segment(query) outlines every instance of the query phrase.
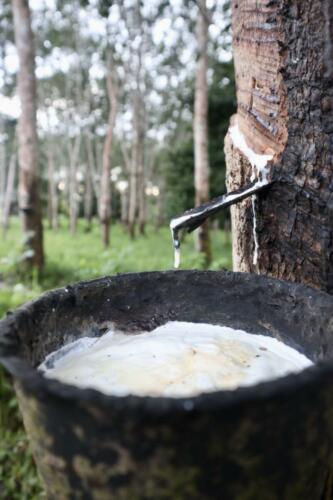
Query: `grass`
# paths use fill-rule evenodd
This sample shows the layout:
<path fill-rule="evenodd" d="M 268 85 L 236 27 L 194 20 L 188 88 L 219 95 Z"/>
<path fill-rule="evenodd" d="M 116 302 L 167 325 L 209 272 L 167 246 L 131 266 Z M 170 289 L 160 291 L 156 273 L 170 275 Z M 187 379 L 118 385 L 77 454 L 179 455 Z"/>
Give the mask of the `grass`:
<path fill-rule="evenodd" d="M 79 221 L 76 236 L 69 235 L 66 218 L 61 220 L 61 228 L 56 232 L 45 229 L 45 243 L 46 265 L 42 276 L 27 279 L 22 273 L 22 243 L 18 219 L 13 219 L 11 226 L 6 238 L 2 238 L 0 249 L 0 317 L 21 304 L 36 297 L 44 290 L 68 284 L 76 281 L 123 272 L 157 270 L 166 270 L 172 267 L 173 254 L 169 229 L 165 227 L 158 232 L 149 226 L 146 236 L 131 240 L 121 225 L 112 226 L 110 249 L 105 250 L 101 244 L 99 228 L 96 222 L 90 232 L 86 232 L 84 221 Z M 0 370 L 0 499 L 5 500 L 32 500 L 44 498 L 22 423 L 15 396 L 8 377 Z M 214 259 L 209 268 L 215 270 L 231 267 L 231 236 L 221 231 L 212 231 L 212 247 Z M 193 236 L 188 235 L 182 245 L 182 269 L 203 268 L 204 264 L 203 258 L 194 251 Z"/>

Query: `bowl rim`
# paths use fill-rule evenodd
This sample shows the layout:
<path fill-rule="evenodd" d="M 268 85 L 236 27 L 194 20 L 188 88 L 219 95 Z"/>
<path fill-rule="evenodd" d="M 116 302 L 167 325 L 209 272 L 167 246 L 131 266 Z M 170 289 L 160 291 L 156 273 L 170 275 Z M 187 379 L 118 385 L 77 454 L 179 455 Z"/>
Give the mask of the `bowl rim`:
<path fill-rule="evenodd" d="M 50 378 L 45 377 L 25 359 L 21 356 L 16 354 L 0 354 L 0 364 L 10 373 L 14 380 L 19 382 L 26 391 L 31 394 L 38 394 L 44 397 L 51 396 L 62 400 L 99 405 L 106 408 L 130 411 L 142 411 L 154 414 L 169 413 L 180 411 L 184 412 L 218 410 L 237 406 L 245 403 L 256 402 L 282 396 L 291 396 L 297 392 L 311 385 L 317 385 L 327 381 L 333 384 L 333 359 L 322 360 L 297 373 L 291 373 L 273 380 L 261 382 L 255 385 L 239 387 L 232 390 L 222 390 L 185 397 L 165 397 L 130 395 L 120 396 L 106 394 L 96 389 L 90 388 L 82 388 Z M 106 276 L 95 279 L 82 281 L 67 286 L 44 292 L 38 298 L 23 305 L 0 321 L 0 342 L 2 330 L 20 316 L 28 314 L 35 304 L 55 293 L 62 293 L 79 286 L 88 285 L 117 277 L 142 274 L 148 275 L 175 272 L 189 273 L 194 270 L 172 271 L 155 271 L 139 273 L 122 273 L 115 276 Z M 313 294 L 331 299 L 333 307 L 333 296 L 307 286 L 251 273 L 241 273 L 229 271 L 203 271 L 195 270 L 196 273 L 214 273 L 255 276 L 261 279 L 276 283 L 290 284 L 297 289 Z"/>

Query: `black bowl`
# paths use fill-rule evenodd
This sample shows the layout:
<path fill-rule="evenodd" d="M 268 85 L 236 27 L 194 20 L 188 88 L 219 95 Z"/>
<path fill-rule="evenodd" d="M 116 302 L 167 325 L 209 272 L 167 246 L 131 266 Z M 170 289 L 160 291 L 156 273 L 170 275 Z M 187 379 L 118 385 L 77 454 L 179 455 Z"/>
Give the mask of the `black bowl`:
<path fill-rule="evenodd" d="M 26 428 L 30 437 L 36 462 L 50 499 L 184 500 L 227 499 L 290 499 L 311 500 L 332 498 L 333 432 L 333 297 L 306 287 L 250 274 L 223 272 L 172 271 L 123 275 L 86 282 L 44 294 L 41 298 L 20 308 L 0 323 L 0 360 L 13 377 Z M 82 335 L 98 336 L 113 326 L 132 334 L 143 330 L 150 330 L 170 320 L 201 322 L 228 326 L 278 338 L 308 356 L 317 364 L 300 373 L 250 387 L 178 399 L 129 396 L 124 397 L 108 396 L 91 389 L 81 389 L 43 377 L 35 368 L 52 351 Z"/>

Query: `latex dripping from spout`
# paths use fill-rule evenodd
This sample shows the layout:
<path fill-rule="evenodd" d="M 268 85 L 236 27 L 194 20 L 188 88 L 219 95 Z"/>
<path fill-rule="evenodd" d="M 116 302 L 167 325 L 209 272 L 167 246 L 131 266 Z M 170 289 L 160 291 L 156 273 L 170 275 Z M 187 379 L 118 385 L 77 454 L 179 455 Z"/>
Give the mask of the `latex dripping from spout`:
<path fill-rule="evenodd" d="M 268 178 L 267 172 L 260 171 L 257 179 L 252 181 L 244 187 L 220 196 L 198 207 L 196 207 L 186 211 L 182 214 L 171 219 L 170 226 L 174 250 L 174 267 L 179 269 L 180 261 L 180 231 L 184 230 L 190 233 L 203 224 L 205 220 L 221 211 L 223 209 L 240 202 L 249 197 L 256 195 L 271 185 L 273 181 Z M 254 252 L 258 251 L 257 246 L 256 247 Z M 257 245 L 257 240 L 255 244 Z"/>

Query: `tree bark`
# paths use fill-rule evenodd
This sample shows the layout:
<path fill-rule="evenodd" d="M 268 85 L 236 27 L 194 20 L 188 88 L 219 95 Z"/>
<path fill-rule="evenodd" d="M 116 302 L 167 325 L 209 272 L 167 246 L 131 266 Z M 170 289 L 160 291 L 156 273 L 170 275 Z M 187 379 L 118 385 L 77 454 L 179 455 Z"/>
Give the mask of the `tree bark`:
<path fill-rule="evenodd" d="M 70 161 L 69 170 L 69 193 L 68 191 L 69 199 L 69 225 L 71 234 L 74 235 L 76 231 L 77 226 L 78 210 L 78 204 L 77 181 L 77 166 L 79 158 L 81 141 L 81 133 L 75 137 L 73 144 L 70 139 L 69 144 L 69 163 Z"/>
<path fill-rule="evenodd" d="M 259 245 L 257 266 L 253 263 L 254 241 L 252 206 L 250 201 L 246 200 L 232 210 L 234 270 L 252 271 L 283 279 L 306 284 L 333 293 L 333 196 L 332 192 L 333 172 L 332 165 L 333 147 L 333 3 L 329 0 L 295 1 L 233 0 L 233 43 L 237 89 L 238 111 L 232 122 L 237 124 L 248 146 L 255 152 L 261 154 L 271 154 L 273 158 L 269 165 L 271 175 L 275 182 L 271 188 L 257 200 L 256 235 Z M 238 188 L 251 178 L 252 170 L 249 160 L 235 145 L 229 132 L 225 142 L 229 189 Z"/>
<path fill-rule="evenodd" d="M 13 154 L 10 160 L 9 165 L 7 177 L 6 189 L 5 191 L 3 204 L 2 221 L 2 225 L 3 233 L 5 234 L 9 228 L 10 214 L 13 195 L 15 183 L 16 169 L 16 163 L 17 159 L 15 154 Z"/>
<path fill-rule="evenodd" d="M 93 187 L 94 163 L 93 150 L 90 137 L 88 132 L 86 138 L 87 160 L 86 164 L 85 175 L 85 184 L 84 207 L 84 214 L 86 222 L 86 231 L 90 232 L 91 230 L 92 221 L 93 205 L 94 198 L 93 200 L 94 191 Z"/>
<path fill-rule="evenodd" d="M 117 111 L 117 96 L 115 72 L 114 64 L 110 55 L 108 63 L 107 88 L 109 104 L 108 126 L 103 149 L 102 170 L 100 193 L 100 199 L 99 212 L 102 231 L 102 241 L 105 248 L 109 247 L 110 239 L 110 227 L 111 205 L 111 183 L 110 179 L 111 161 L 111 157 L 113 142 L 114 129 Z"/>
<path fill-rule="evenodd" d="M 48 212 L 49 228 L 55 230 L 59 229 L 58 210 L 58 204 L 59 206 L 58 197 L 58 193 L 57 186 L 55 178 L 54 161 L 54 157 L 51 144 L 49 146 L 49 150 L 47 154 L 48 168 Z"/>
<path fill-rule="evenodd" d="M 6 150 L 5 131 L 4 120 L 0 118 L 0 213 L 3 218 L 4 204 L 6 188 Z"/>
<path fill-rule="evenodd" d="M 139 68 L 137 72 L 136 88 L 133 93 L 133 131 L 134 135 L 133 142 L 132 160 L 130 164 L 129 189 L 128 227 L 131 238 L 135 238 L 135 231 L 137 222 L 139 222 L 143 225 L 139 228 L 140 234 L 144 233 L 144 226 L 143 213 L 145 201 L 143 199 L 144 194 L 142 185 L 144 182 L 144 140 L 145 136 L 142 113 L 142 105 L 141 101 L 142 97 L 141 93 L 139 89 L 140 83 L 140 75 L 141 69 L 139 64 Z M 138 219 L 140 215 L 142 219 Z"/>
<path fill-rule="evenodd" d="M 195 173 L 194 177 L 195 189 L 195 203 L 197 207 L 209 200 L 209 169 L 208 146 L 208 89 L 207 80 L 208 58 L 207 48 L 208 42 L 208 13 L 206 5 L 206 0 L 198 0 L 198 13 L 196 30 L 197 34 L 198 57 L 196 70 L 195 89 L 194 116 L 194 139 Z M 196 249 L 205 255 L 206 265 L 211 261 L 211 250 L 209 230 L 209 224 L 207 220 L 196 232 Z"/>
<path fill-rule="evenodd" d="M 156 208 L 155 225 L 155 229 L 157 233 L 163 225 L 163 216 L 164 196 L 164 185 L 162 190 L 160 188 L 160 192 L 156 202 Z"/>
<path fill-rule="evenodd" d="M 132 168 L 133 158 L 125 142 L 124 137 L 121 141 L 121 148 L 123 160 L 124 172 L 127 182 L 127 186 L 121 194 L 121 221 L 124 227 L 129 227 L 129 212 L 130 190 L 130 184 L 129 180 L 131 175 Z"/>
<path fill-rule="evenodd" d="M 121 215 L 121 223 L 124 225 L 122 226 L 127 226 L 128 222 L 128 201 L 127 190 L 125 190 L 120 192 Z"/>
<path fill-rule="evenodd" d="M 138 115 L 136 137 L 137 143 L 137 149 L 136 147 L 137 155 L 138 177 L 138 225 L 140 235 L 145 235 L 146 215 L 146 195 L 145 190 L 146 186 L 145 165 L 145 107 L 144 98 L 140 91 L 138 97 L 139 113 Z"/>
<path fill-rule="evenodd" d="M 92 172 L 91 170 L 92 178 L 93 193 L 98 202 L 100 196 L 100 183 L 102 167 L 102 160 L 103 154 L 102 150 L 103 148 L 100 142 L 96 137 L 92 143 L 91 137 L 89 135 L 87 146 L 90 150 L 89 154 L 93 160 L 90 166 L 91 166 Z"/>
<path fill-rule="evenodd" d="M 134 140 L 133 147 L 133 159 L 131 163 L 131 167 L 129 179 L 129 195 L 128 218 L 128 229 L 130 237 L 133 239 L 135 238 L 135 233 L 136 219 L 138 207 L 137 197 L 138 185 L 138 174 L 137 159 L 138 155 L 137 150 L 137 142 L 138 141 Z"/>
<path fill-rule="evenodd" d="M 12 0 L 12 5 L 14 21 L 14 32 L 19 62 L 18 79 L 18 92 L 21 104 L 21 113 L 18 126 L 18 148 L 19 170 L 19 205 L 23 231 L 25 235 L 25 243 L 28 250 L 26 261 L 29 267 L 35 267 L 40 270 L 44 263 L 42 222 L 40 200 L 39 196 L 37 126 L 36 121 L 36 94 L 35 61 L 33 35 L 31 27 L 30 12 L 28 2 L 24 0 Z"/>

